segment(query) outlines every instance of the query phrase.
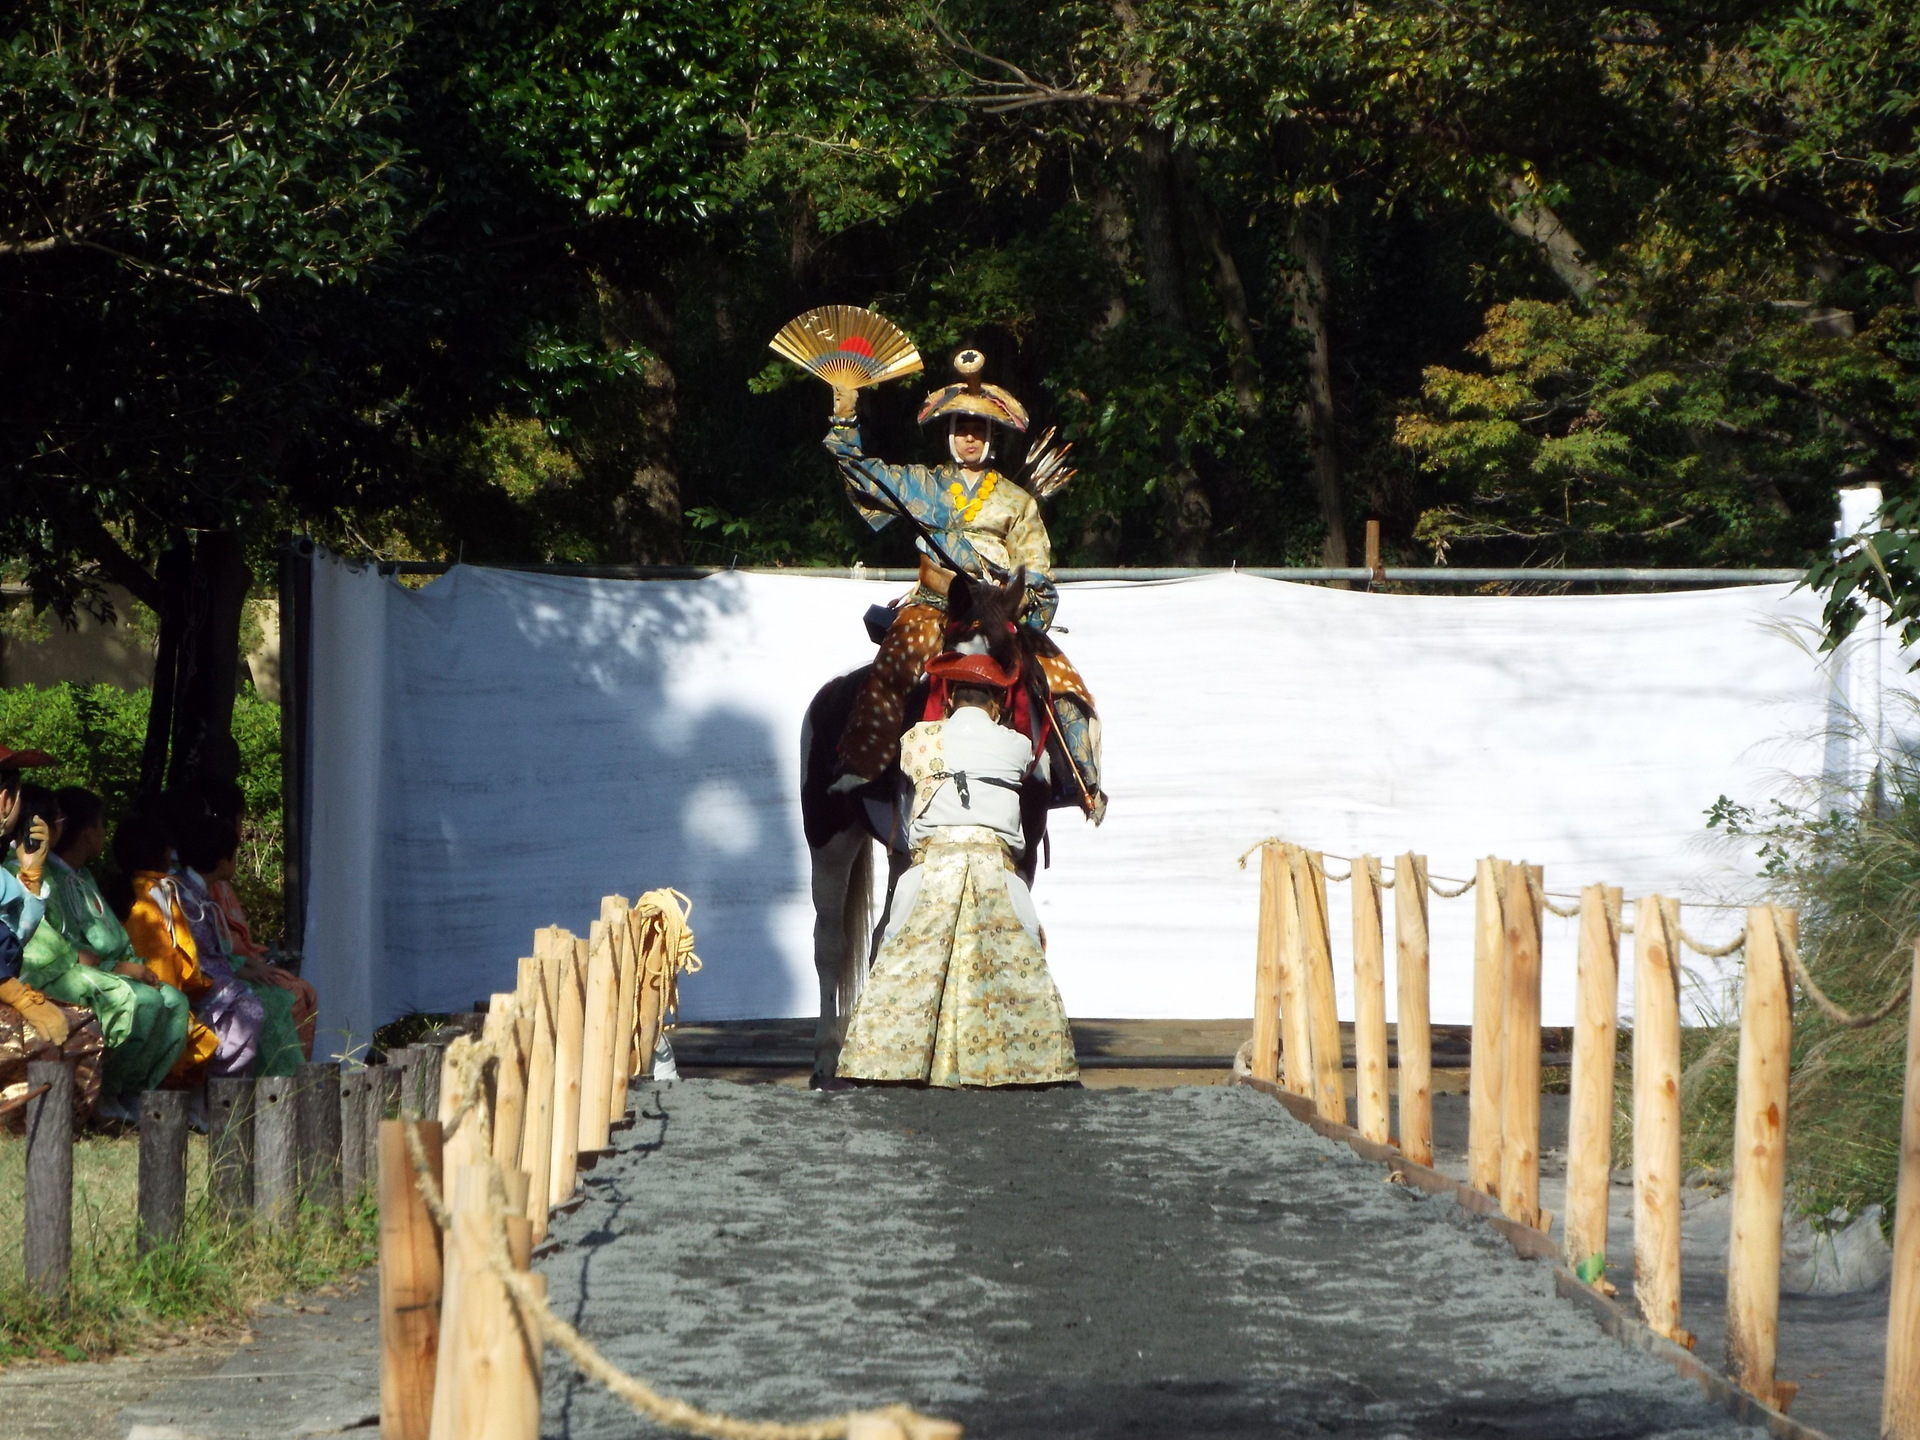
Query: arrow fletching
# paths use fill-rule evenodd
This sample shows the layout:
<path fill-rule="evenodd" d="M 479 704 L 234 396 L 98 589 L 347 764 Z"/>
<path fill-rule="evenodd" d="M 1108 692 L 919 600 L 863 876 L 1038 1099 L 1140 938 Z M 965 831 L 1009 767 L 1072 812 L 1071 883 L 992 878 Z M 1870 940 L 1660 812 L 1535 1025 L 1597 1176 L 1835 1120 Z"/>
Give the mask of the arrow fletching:
<path fill-rule="evenodd" d="M 829 383 L 857 388 L 870 386 L 921 370 L 924 363 L 910 339 L 893 323 L 877 313 L 855 306 L 834 305 L 813 309 L 787 323 L 770 342 L 771 350 Z"/>
<path fill-rule="evenodd" d="M 1072 442 L 1055 443 L 1055 428 L 1051 427 L 1029 446 L 1026 459 L 1024 488 L 1037 499 L 1045 499 L 1059 492 L 1078 471 L 1066 463 Z"/>

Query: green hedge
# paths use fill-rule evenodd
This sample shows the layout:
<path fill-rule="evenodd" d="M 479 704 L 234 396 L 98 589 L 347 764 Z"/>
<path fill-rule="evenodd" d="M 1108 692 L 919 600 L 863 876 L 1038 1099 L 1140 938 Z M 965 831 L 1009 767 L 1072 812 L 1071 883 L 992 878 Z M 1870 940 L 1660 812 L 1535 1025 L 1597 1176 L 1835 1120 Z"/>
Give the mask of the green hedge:
<path fill-rule="evenodd" d="M 59 764 L 33 776 L 49 786 L 81 785 L 104 796 L 110 825 L 124 813 L 137 786 L 150 693 L 147 689 L 129 692 L 110 685 L 80 685 L 69 682 L 47 687 L 23 686 L 0 689 L 0 742 L 15 748 L 38 748 L 55 757 Z M 260 698 L 250 686 L 237 698 L 233 731 L 241 752 L 241 783 L 249 804 L 236 882 L 257 938 L 278 944 L 284 927 L 282 903 L 282 802 L 279 706 Z"/>

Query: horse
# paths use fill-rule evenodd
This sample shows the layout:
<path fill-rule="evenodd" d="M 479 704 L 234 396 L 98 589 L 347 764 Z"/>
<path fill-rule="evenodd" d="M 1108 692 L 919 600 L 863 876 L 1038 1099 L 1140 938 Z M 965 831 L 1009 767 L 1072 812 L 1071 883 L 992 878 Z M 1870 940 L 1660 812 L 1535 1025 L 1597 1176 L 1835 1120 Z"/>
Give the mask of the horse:
<path fill-rule="evenodd" d="M 835 1074 L 848 1018 L 882 938 L 897 881 L 909 867 L 908 810 L 913 790 L 896 764 L 867 785 L 849 793 L 832 794 L 840 735 L 871 669 L 870 664 L 839 675 L 820 688 L 807 708 L 801 733 L 801 810 L 810 859 L 814 925 L 814 959 L 821 997 L 811 1084 L 817 1088 Z M 1017 670 L 1034 699 L 1033 714 L 1043 711 L 1046 679 L 1029 659 L 1017 619 L 1025 588 L 1024 574 L 1017 572 L 1005 586 L 956 575 L 948 595 L 947 651 L 991 654 L 1004 668 Z M 1017 871 L 1030 887 L 1043 846 L 1051 794 L 1047 783 L 1029 777 L 1020 796 L 1026 847 Z M 877 916 L 873 913 L 874 843 L 881 845 L 887 864 L 885 899 Z M 903 715 L 903 731 L 923 717 L 928 687 L 924 677 L 909 696 Z"/>

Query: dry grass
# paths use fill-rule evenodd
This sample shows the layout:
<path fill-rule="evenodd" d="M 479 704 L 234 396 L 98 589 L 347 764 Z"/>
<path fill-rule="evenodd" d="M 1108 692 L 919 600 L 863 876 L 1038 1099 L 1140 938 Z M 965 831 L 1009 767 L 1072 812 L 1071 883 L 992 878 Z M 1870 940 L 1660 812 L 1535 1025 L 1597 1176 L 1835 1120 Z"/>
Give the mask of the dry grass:
<path fill-rule="evenodd" d="M 375 1220 L 370 1199 L 351 1206 L 344 1226 L 309 1214 L 286 1236 L 266 1236 L 248 1225 L 230 1226 L 213 1220 L 205 1203 L 206 1149 L 204 1138 L 193 1136 L 189 1149 L 189 1213 L 181 1242 L 136 1257 L 134 1242 L 138 1163 L 138 1138 L 87 1136 L 75 1144 L 74 1263 L 68 1303 L 50 1304 L 26 1289 L 19 1244 L 0 1246 L 0 1363 L 23 1357 L 81 1359 L 108 1355 L 164 1334 L 216 1332 L 236 1328 L 257 1303 L 315 1287 L 373 1263 Z M 18 1217 L 23 1207 L 25 1142 L 0 1134 L 0 1213 Z"/>

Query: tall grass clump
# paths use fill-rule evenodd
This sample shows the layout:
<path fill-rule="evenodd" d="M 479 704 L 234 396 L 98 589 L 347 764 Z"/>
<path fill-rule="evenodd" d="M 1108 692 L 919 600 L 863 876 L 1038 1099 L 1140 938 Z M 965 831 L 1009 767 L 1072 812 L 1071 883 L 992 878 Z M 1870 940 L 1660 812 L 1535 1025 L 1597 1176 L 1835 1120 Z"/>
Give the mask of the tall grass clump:
<path fill-rule="evenodd" d="M 1709 825 L 1757 848 L 1769 899 L 1800 911 L 1800 954 L 1810 975 L 1837 1005 L 1855 1016 L 1879 1012 L 1908 980 L 1913 966 L 1913 942 L 1920 933 L 1920 759 L 1897 755 L 1884 762 L 1868 794 L 1819 807 L 1798 808 L 1779 802 L 1763 814 L 1723 799 L 1710 812 Z M 1854 1213 L 1875 1202 L 1892 1210 L 1898 1167 L 1907 1010 L 1902 1004 L 1877 1023 L 1854 1029 L 1831 1018 L 1796 983 L 1787 1147 L 1790 1186 L 1802 1211 L 1818 1216 L 1838 1206 Z M 1690 1108 L 1689 1163 L 1717 1167 L 1730 1165 L 1738 1021 L 1701 1036 L 1689 1064 L 1683 1103 Z"/>
<path fill-rule="evenodd" d="M 303 1213 L 295 1226 L 276 1236 L 245 1222 L 229 1224 L 213 1216 L 206 1200 L 206 1145 L 197 1135 L 189 1144 L 189 1217 L 180 1242 L 137 1255 L 136 1230 L 138 1138 L 83 1136 L 76 1140 L 73 1263 L 69 1295 L 63 1304 L 47 1301 L 26 1287 L 19 1245 L 0 1248 L 0 1365 L 21 1358 L 82 1360 L 112 1354 L 161 1335 L 233 1332 L 258 1303 L 317 1288 L 374 1263 L 378 1219 L 373 1201 L 365 1195 L 349 1206 L 343 1223 L 326 1215 Z M 19 1216 L 24 1195 L 24 1141 L 0 1134 L 0 1213 Z"/>

